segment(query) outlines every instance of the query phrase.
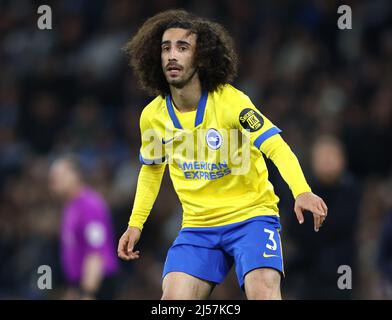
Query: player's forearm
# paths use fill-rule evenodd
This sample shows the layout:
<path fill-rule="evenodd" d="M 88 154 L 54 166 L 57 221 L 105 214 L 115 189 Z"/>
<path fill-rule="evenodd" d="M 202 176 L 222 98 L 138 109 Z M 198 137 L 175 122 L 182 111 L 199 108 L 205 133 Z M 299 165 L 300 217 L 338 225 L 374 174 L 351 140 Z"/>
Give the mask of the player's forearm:
<path fill-rule="evenodd" d="M 299 194 L 306 192 L 310 192 L 311 190 L 305 178 L 302 170 L 298 160 L 296 156 L 291 149 L 279 134 L 265 141 L 261 146 L 261 150 L 265 153 L 268 158 L 272 160 L 275 165 L 278 169 L 282 177 L 289 186 L 295 199 Z"/>
<path fill-rule="evenodd" d="M 104 274 L 104 265 L 103 260 L 100 254 L 92 253 L 84 259 L 82 276 L 81 283 L 81 288 L 83 292 L 86 297 L 94 298 L 95 295 L 101 284 Z"/>
<path fill-rule="evenodd" d="M 142 166 L 139 174 L 136 193 L 132 213 L 128 225 L 139 228 L 141 230 L 150 213 L 157 196 L 159 192 L 160 187 L 165 168 L 165 164 L 160 164 L 158 165 L 144 165 Z"/>

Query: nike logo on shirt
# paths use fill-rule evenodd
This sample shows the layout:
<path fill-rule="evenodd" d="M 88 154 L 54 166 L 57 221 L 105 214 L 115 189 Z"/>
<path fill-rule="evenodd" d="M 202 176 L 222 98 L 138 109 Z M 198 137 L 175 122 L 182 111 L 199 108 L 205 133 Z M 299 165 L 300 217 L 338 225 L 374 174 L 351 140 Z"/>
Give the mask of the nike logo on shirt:
<path fill-rule="evenodd" d="M 266 258 L 274 257 L 278 257 L 278 255 L 272 254 L 268 254 L 265 252 L 263 252 L 263 257 Z"/>
<path fill-rule="evenodd" d="M 166 140 L 162 139 L 162 144 L 167 144 L 171 142 L 179 137 L 179 135 L 177 135 L 175 136 L 170 139 Z"/>

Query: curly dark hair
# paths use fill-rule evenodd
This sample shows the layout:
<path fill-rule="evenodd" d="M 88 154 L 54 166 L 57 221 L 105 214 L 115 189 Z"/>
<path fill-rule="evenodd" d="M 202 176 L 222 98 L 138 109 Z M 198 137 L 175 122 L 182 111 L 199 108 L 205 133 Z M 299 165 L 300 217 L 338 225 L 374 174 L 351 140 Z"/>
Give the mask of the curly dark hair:
<path fill-rule="evenodd" d="M 133 38 L 127 43 L 123 49 L 129 58 L 129 65 L 133 68 L 142 88 L 152 95 L 159 95 L 164 96 L 170 93 L 170 89 L 163 72 L 161 64 L 161 41 L 164 31 L 170 28 L 182 28 L 191 31 L 197 35 L 195 57 L 195 63 L 198 67 L 198 73 L 201 83 L 202 88 L 210 92 L 216 90 L 220 85 L 232 82 L 237 74 L 237 66 L 238 62 L 237 55 L 234 48 L 234 43 L 231 37 L 225 29 L 219 24 L 196 16 L 184 10 L 169 10 L 160 13 L 148 19 L 141 27 Z"/>

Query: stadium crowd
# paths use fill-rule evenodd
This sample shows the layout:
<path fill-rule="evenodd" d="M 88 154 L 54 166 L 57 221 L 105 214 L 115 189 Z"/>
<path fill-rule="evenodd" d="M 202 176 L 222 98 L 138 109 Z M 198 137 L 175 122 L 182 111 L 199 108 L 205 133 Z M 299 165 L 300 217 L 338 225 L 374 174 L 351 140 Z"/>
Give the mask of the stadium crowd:
<path fill-rule="evenodd" d="M 121 48 L 146 18 L 162 10 L 180 7 L 222 23 L 233 35 L 240 58 L 239 76 L 234 84 L 250 96 L 255 105 L 283 131 L 282 135 L 297 155 L 313 189 L 324 199 L 329 207 L 329 216 L 320 232 L 314 234 L 310 214 L 302 227 L 296 221 L 290 192 L 274 166 L 268 162 L 270 177 L 280 198 L 280 209 L 286 276 L 283 282 L 283 299 L 377 299 L 392 298 L 391 218 L 392 211 L 392 6 L 389 0 L 345 1 L 352 9 L 352 30 L 340 30 L 337 26 L 339 1 L 321 0 L 310 1 L 178 0 L 113 1 L 101 0 L 45 1 L 52 9 L 53 30 L 38 30 L 37 23 L 39 1 L 17 0 L 0 2 L 0 299 L 61 299 L 65 284 L 59 260 L 59 234 L 62 206 L 48 190 L 48 173 L 50 164 L 59 155 L 70 153 L 78 155 L 90 184 L 104 195 L 110 205 L 117 240 L 125 229 L 132 206 L 140 163 L 138 159 L 140 140 L 138 120 L 142 109 L 152 98 L 140 91 Z M 181 207 L 166 173 L 157 201 L 143 231 L 140 243 L 141 259 L 134 262 L 121 262 L 113 299 L 159 299 L 161 294 L 161 273 L 166 252 L 181 226 Z M 223 285 L 216 288 L 211 296 L 215 299 L 245 299 L 232 271 Z M 53 290 L 37 289 L 37 270 L 40 265 L 50 265 L 53 273 Z M 337 285 L 339 265 L 350 265 L 353 277 L 351 290 L 340 290 Z"/>

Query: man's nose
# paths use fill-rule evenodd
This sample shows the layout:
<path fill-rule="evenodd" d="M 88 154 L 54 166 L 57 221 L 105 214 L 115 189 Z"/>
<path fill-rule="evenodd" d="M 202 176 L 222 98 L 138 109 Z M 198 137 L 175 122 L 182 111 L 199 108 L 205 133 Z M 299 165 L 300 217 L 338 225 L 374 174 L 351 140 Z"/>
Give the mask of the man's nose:
<path fill-rule="evenodd" d="M 171 61 L 177 60 L 176 55 L 176 49 L 175 51 L 172 47 L 172 49 L 170 49 L 168 58 L 170 62 Z"/>

